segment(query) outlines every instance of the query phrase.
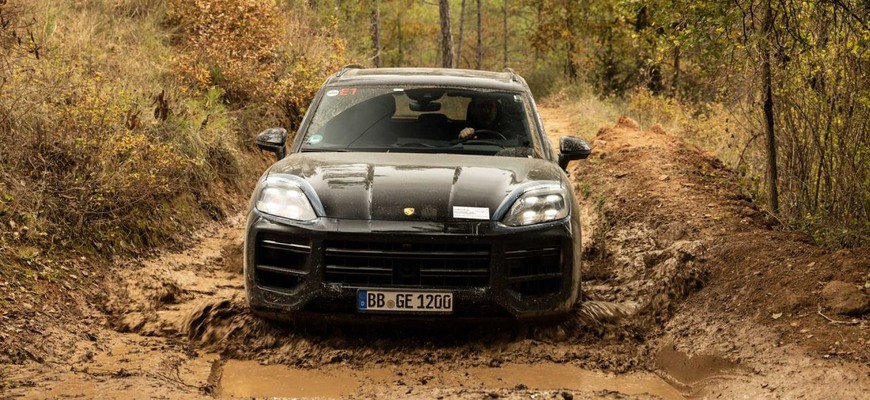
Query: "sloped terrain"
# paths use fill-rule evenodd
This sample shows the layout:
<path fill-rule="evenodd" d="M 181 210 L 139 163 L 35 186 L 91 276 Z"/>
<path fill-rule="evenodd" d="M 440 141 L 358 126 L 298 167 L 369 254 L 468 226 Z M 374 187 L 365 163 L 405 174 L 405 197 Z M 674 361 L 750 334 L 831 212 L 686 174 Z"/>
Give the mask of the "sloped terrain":
<path fill-rule="evenodd" d="M 148 259 L 117 262 L 106 275 L 90 273 L 82 291 L 71 290 L 46 309 L 13 309 L 4 313 L 3 341 L 8 344 L 0 371 L 4 395 L 37 398 L 61 396 L 167 398 L 278 396 L 417 398 L 682 398 L 686 396 L 734 398 L 862 398 L 870 389 L 870 318 L 860 305 L 847 316 L 839 303 L 866 299 L 865 282 L 870 281 L 870 252 L 867 248 L 827 252 L 797 234 L 780 231 L 737 185 L 735 175 L 714 158 L 655 127 L 643 131 L 630 119 L 622 119 L 612 128 L 601 129 L 592 140 L 594 151 L 589 160 L 573 163 L 569 168 L 585 214 L 584 251 L 587 258 L 583 302 L 573 317 L 558 326 L 532 327 L 397 324 L 377 327 L 337 324 L 279 324 L 254 318 L 245 310 L 241 272 L 242 217 L 200 232 L 187 249 Z M 570 119 L 558 108 L 541 109 L 551 138 L 577 132 Z"/>
<path fill-rule="evenodd" d="M 592 259 L 591 278 L 595 279 L 586 292 L 593 299 L 633 300 L 642 304 L 639 313 L 626 323 L 659 343 L 659 349 L 671 343 L 689 355 L 720 355 L 745 371 L 732 379 L 713 377 L 702 385 L 704 392 L 729 397 L 821 397 L 833 392 L 837 398 L 862 397 L 855 389 L 870 386 L 867 368 L 870 364 L 870 321 L 861 303 L 867 301 L 866 285 L 870 280 L 870 252 L 867 248 L 830 252 L 813 245 L 810 239 L 800 234 L 781 231 L 736 183 L 737 176 L 716 159 L 655 127 L 644 132 L 632 120 L 622 119 L 613 129 L 601 129 L 592 141 L 595 151 L 588 165 L 577 164 L 572 171 L 579 188 L 587 197 L 587 206 L 596 203 L 596 231 L 587 250 Z M 856 309 L 851 315 L 835 315 L 839 309 L 831 298 L 839 295 L 851 301 Z M 564 121 L 549 132 L 554 136 L 571 129 L 571 124 L 554 114 L 549 121 Z M 670 363 L 666 360 L 659 360 L 657 366 Z M 702 377 L 685 377 L 684 381 Z"/>

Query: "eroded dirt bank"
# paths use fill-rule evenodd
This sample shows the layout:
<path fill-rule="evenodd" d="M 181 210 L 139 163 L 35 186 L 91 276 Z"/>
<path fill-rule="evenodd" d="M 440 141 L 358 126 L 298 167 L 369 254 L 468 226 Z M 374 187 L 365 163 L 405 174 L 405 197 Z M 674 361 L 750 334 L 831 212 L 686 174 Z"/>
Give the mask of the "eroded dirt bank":
<path fill-rule="evenodd" d="M 294 326 L 263 321 L 245 311 L 241 270 L 242 218 L 202 231 L 187 249 L 146 260 L 129 260 L 114 266 L 109 273 L 89 280 L 84 291 L 72 291 L 51 309 L 15 310 L 4 315 L 3 339 L 17 348 L 5 352 L 0 378 L 4 382 L 1 397 L 213 398 L 285 396 L 415 398 L 679 398 L 690 396 L 717 398 L 863 398 L 870 388 L 870 317 L 832 314 L 820 294 L 831 280 L 857 285 L 870 280 L 870 253 L 865 249 L 829 253 L 812 245 L 798 235 L 778 231 L 733 182 L 734 177 L 718 161 L 655 128 L 645 131 L 624 119 L 613 128 L 600 130 L 593 141 L 594 153 L 590 160 L 572 164 L 570 169 L 589 224 L 584 231 L 584 249 L 588 260 L 584 303 L 575 316 L 561 325 L 548 327 L 386 326 Z M 558 109 L 541 109 L 551 138 L 578 132 Z"/>

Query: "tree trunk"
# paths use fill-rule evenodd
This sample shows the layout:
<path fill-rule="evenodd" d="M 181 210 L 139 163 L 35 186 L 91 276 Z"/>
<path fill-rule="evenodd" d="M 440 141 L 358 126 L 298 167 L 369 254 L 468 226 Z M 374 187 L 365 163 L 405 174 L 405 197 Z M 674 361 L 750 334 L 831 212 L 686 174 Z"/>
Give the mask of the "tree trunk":
<path fill-rule="evenodd" d="M 403 66 L 404 62 L 403 57 L 404 56 L 403 51 L 403 40 L 402 31 L 401 26 L 402 28 L 402 23 L 401 12 L 398 17 L 396 22 L 397 36 L 397 59 L 396 66 Z"/>
<path fill-rule="evenodd" d="M 650 91 L 652 82 L 651 77 L 651 71 L 646 60 L 645 47 L 646 46 L 640 45 L 636 54 L 636 70 L 633 75 L 637 77 L 637 82 L 634 84 L 641 84 L 646 83 L 647 87 Z M 649 18 L 646 5 L 640 7 L 637 13 L 634 25 L 635 33 L 641 43 L 645 42 L 644 32 L 649 25 Z"/>
<path fill-rule="evenodd" d="M 674 50 L 673 67 L 673 72 L 671 84 L 671 93 L 674 98 L 678 96 L 680 73 L 680 62 L 681 52 L 680 46 L 675 46 Z"/>
<path fill-rule="evenodd" d="M 458 68 L 462 67 L 463 42 L 464 28 L 464 24 L 465 8 L 466 0 L 461 0 L 460 11 L 459 32 L 458 39 L 458 43 L 456 55 L 456 64 Z"/>
<path fill-rule="evenodd" d="M 508 4 L 507 0 L 504 0 L 503 5 L 503 26 L 504 38 L 503 61 L 503 67 L 506 68 L 508 67 L 508 40 L 509 36 L 508 27 Z"/>
<path fill-rule="evenodd" d="M 371 11 L 371 30 L 373 53 L 373 65 L 377 68 L 381 67 L 381 59 L 380 55 L 381 51 L 379 27 L 379 13 L 378 0 L 374 0 L 373 3 L 373 7 Z"/>
<path fill-rule="evenodd" d="M 574 24 L 573 13 L 571 7 L 572 6 L 571 2 L 566 2 L 565 7 L 566 17 L 565 26 L 568 36 L 566 39 L 566 57 L 565 62 L 566 74 L 570 82 L 576 82 L 577 78 L 577 70 L 573 58 L 575 50 L 574 35 Z"/>
<path fill-rule="evenodd" d="M 452 34 L 449 4 L 449 0 L 439 0 L 439 8 L 441 27 L 441 37 L 442 63 L 442 67 L 447 68 L 452 68 L 454 55 Z"/>
<path fill-rule="evenodd" d="M 482 65 L 483 48 L 482 47 L 482 13 L 481 0 L 477 0 L 477 37 L 476 60 L 476 69 L 481 69 Z"/>
<path fill-rule="evenodd" d="M 539 1 L 541 2 L 537 2 L 536 9 L 535 26 L 540 26 L 542 19 L 544 6 L 543 1 Z M 535 51 L 534 56 L 535 66 L 537 66 L 540 58 L 540 46 L 534 46 Z"/>
<path fill-rule="evenodd" d="M 767 0 L 764 12 L 762 27 L 761 47 L 762 63 L 762 81 L 764 96 L 763 110 L 765 125 L 767 148 L 768 190 L 768 197 L 770 205 L 770 211 L 775 215 L 779 215 L 778 182 L 777 158 L 773 106 L 774 102 L 772 94 L 771 49 L 771 36 L 773 32 L 773 13 L 771 0 Z"/>

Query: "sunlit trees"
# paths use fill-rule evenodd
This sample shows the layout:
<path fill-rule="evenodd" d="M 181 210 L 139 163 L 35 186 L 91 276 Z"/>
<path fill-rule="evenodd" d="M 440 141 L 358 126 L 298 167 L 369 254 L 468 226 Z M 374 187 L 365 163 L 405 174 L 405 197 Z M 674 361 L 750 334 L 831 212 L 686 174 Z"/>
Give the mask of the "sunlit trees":
<path fill-rule="evenodd" d="M 509 65 L 524 75 L 539 96 L 568 84 L 589 86 L 602 96 L 632 96 L 637 93 L 673 99 L 700 116 L 712 108 L 730 110 L 732 120 L 741 120 L 740 129 L 727 132 L 730 145 L 740 148 L 737 166 L 757 199 L 785 223 L 804 228 L 818 238 L 835 243 L 856 243 L 870 231 L 870 188 L 868 122 L 870 118 L 870 62 L 868 55 L 870 8 L 861 0 L 825 0 L 810 2 L 754 0 L 719 2 L 684 0 L 471 0 L 380 0 L 379 4 L 381 29 L 380 53 L 374 52 L 374 37 L 359 30 L 361 18 L 369 18 L 372 2 L 318 2 L 316 8 L 322 16 L 337 16 L 351 51 L 375 62 L 370 54 L 379 54 L 382 66 L 442 66 L 446 57 L 447 29 L 459 31 L 450 66 L 497 70 Z M 443 25 L 448 14 L 440 11 L 449 7 L 449 27 Z"/>

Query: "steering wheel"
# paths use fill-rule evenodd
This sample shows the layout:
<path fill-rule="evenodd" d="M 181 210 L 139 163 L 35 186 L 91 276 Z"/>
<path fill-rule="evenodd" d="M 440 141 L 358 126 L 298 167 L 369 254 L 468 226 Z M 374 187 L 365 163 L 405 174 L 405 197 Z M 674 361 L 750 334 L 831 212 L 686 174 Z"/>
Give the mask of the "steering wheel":
<path fill-rule="evenodd" d="M 504 135 L 499 132 L 494 130 L 484 129 L 475 129 L 473 135 L 462 140 L 464 141 L 476 139 L 482 139 L 477 135 L 487 135 L 491 137 L 498 138 L 504 140 L 508 140 Z"/>

